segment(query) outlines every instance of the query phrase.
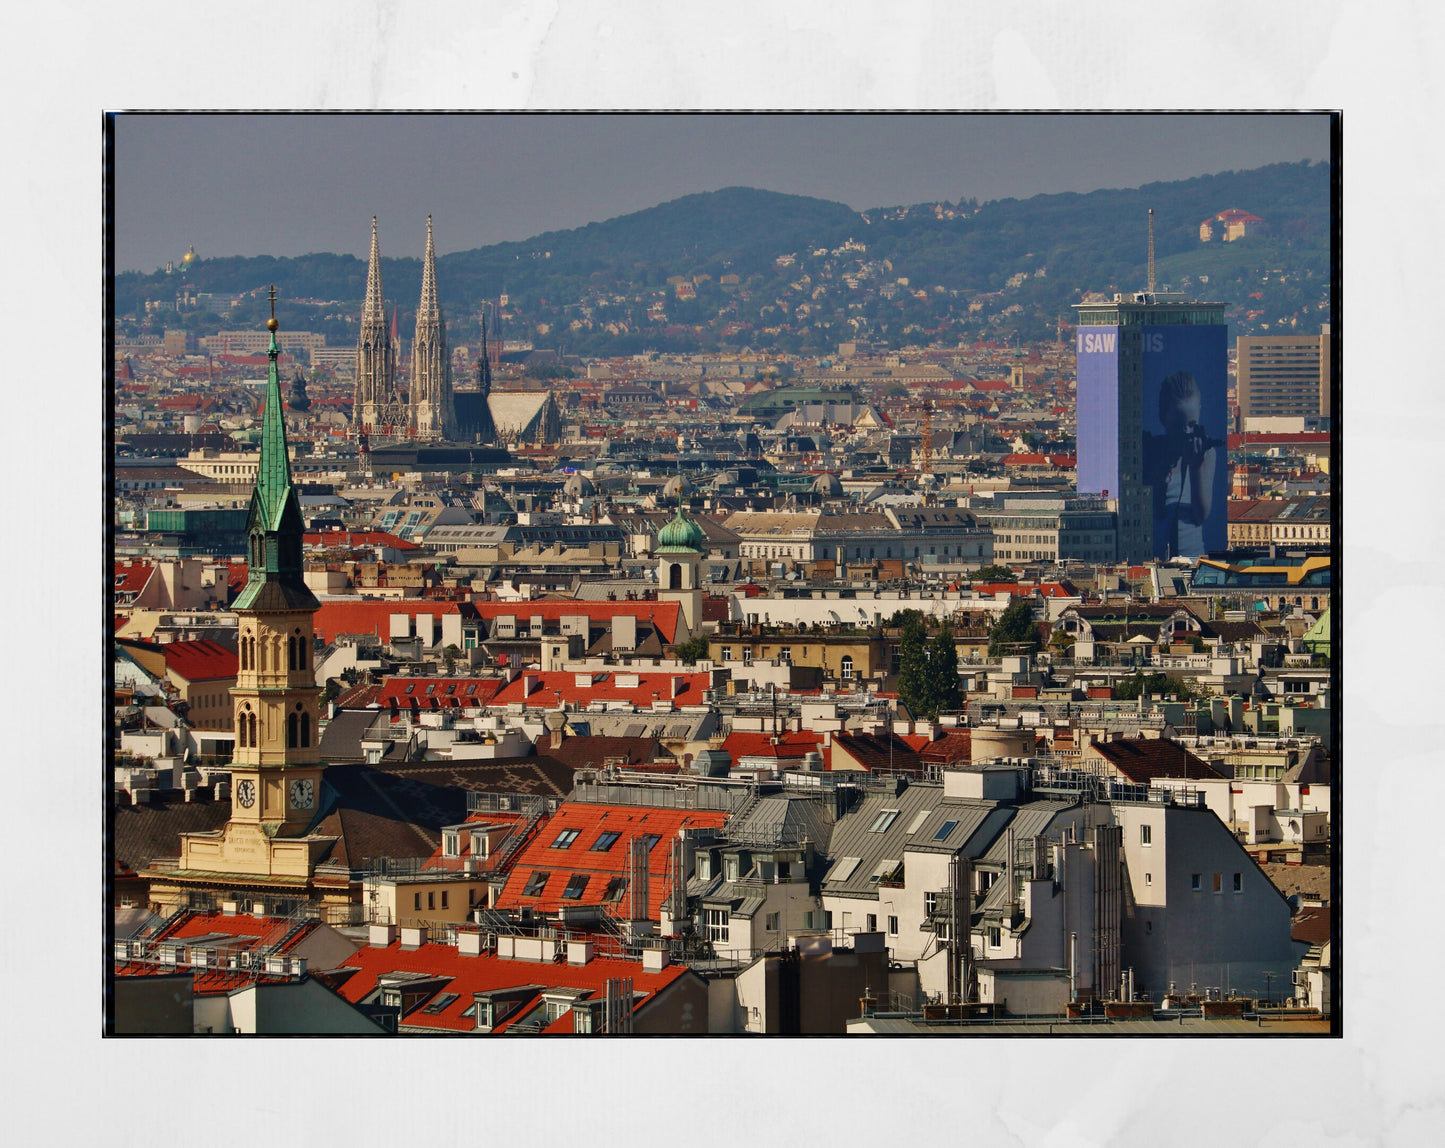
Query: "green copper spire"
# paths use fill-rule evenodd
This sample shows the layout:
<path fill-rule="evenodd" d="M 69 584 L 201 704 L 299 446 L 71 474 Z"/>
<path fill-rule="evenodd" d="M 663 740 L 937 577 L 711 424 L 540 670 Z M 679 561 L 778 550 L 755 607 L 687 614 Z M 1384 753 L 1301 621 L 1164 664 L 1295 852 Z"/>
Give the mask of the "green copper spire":
<path fill-rule="evenodd" d="M 268 349 L 269 367 L 255 495 L 262 507 L 263 519 L 272 531 L 278 528 L 280 514 L 293 487 L 286 438 L 282 396 L 279 381 L 277 332 L 279 324 L 274 315 L 275 289 L 273 285 L 270 290 L 271 317 L 266 324 L 271 335 Z"/>
<path fill-rule="evenodd" d="M 304 582 L 302 563 L 302 536 L 304 527 L 290 469 L 278 365 L 279 350 L 276 335 L 279 325 L 274 313 L 275 287 L 270 288 L 271 316 L 266 325 L 270 333 L 268 355 L 270 360 L 257 475 L 247 522 L 248 542 L 248 582 L 234 604 L 235 609 L 289 610 L 318 607 L 319 603 Z"/>
<path fill-rule="evenodd" d="M 679 505 L 673 520 L 663 525 L 658 534 L 658 545 L 655 554 L 702 553 L 707 549 L 707 540 L 704 532 L 697 524 L 686 517 Z"/>

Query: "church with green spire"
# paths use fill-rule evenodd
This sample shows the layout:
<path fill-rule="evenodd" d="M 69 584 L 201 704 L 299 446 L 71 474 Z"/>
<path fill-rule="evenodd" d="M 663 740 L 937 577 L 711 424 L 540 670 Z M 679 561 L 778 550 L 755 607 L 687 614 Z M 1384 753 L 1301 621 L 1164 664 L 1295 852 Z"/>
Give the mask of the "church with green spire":
<path fill-rule="evenodd" d="M 268 379 L 257 475 L 248 516 L 248 581 L 233 606 L 238 616 L 238 673 L 231 694 L 236 735 L 231 764 L 232 806 L 230 819 L 220 830 L 182 834 L 179 866 L 149 874 L 152 900 L 165 911 L 188 903 L 193 896 L 221 890 L 315 900 L 347 900 L 347 889 L 322 891 L 314 886 L 315 864 L 336 840 L 313 832 L 328 803 L 319 753 L 319 690 L 315 681 L 313 616 L 321 605 L 305 583 L 302 557 L 304 525 L 290 467 L 278 366 L 273 287 Z"/>

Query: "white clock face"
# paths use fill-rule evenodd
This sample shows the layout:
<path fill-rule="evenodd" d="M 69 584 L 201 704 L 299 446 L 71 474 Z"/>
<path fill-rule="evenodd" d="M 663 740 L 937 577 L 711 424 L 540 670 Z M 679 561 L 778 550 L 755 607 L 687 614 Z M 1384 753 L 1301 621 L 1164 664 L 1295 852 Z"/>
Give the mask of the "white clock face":
<path fill-rule="evenodd" d="M 290 789 L 290 797 L 293 808 L 302 809 L 310 809 L 314 802 L 314 785 L 311 779 L 301 779 L 292 782 Z"/>
<path fill-rule="evenodd" d="M 255 783 L 251 780 L 247 779 L 239 782 L 236 789 L 238 803 L 244 808 L 250 809 L 254 804 L 256 797 Z"/>

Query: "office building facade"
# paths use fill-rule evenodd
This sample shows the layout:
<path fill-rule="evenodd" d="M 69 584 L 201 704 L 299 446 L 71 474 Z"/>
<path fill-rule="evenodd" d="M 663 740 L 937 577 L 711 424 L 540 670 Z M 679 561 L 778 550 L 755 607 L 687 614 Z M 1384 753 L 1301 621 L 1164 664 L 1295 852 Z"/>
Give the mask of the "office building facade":
<path fill-rule="evenodd" d="M 1227 441 L 1227 333 L 1223 303 L 1192 300 L 1182 293 L 1141 292 L 1115 296 L 1112 301 L 1077 304 L 1077 470 L 1079 494 L 1117 499 L 1119 557 L 1131 561 L 1200 555 L 1226 547 Z"/>
<path fill-rule="evenodd" d="M 1326 324 L 1318 335 L 1265 336 L 1240 336 L 1237 341 L 1236 395 L 1241 419 L 1246 421 L 1251 420 L 1270 419 L 1310 419 L 1330 417 L 1331 334 Z"/>

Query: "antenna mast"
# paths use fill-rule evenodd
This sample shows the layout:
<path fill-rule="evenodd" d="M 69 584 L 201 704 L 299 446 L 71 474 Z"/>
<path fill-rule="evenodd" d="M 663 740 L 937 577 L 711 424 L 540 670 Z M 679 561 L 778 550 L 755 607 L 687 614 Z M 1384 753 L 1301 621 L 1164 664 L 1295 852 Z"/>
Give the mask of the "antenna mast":
<path fill-rule="evenodd" d="M 1156 289 L 1154 232 L 1154 213 L 1152 207 L 1148 211 L 1148 290 L 1150 294 L 1155 293 Z"/>

